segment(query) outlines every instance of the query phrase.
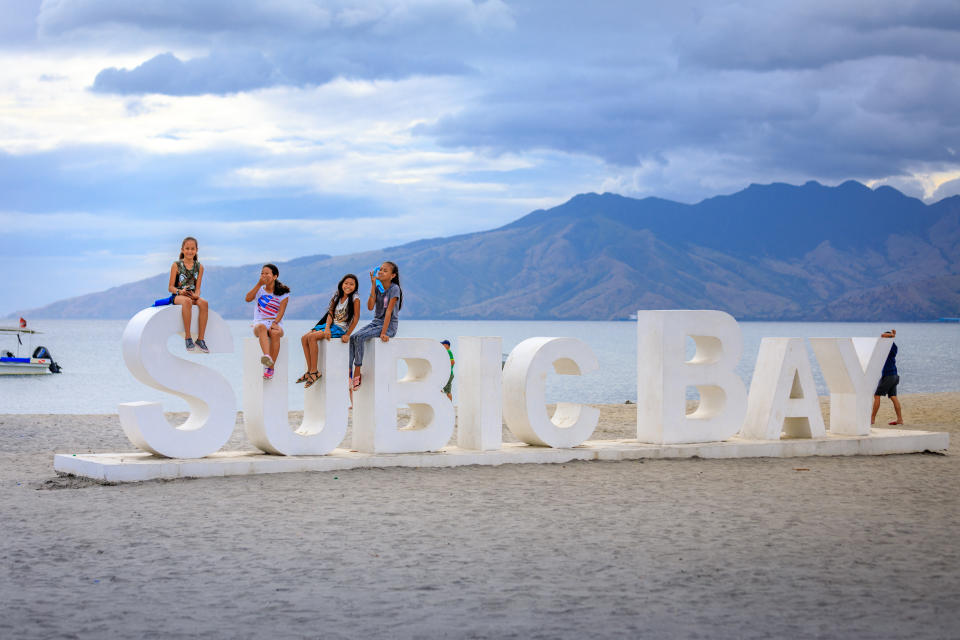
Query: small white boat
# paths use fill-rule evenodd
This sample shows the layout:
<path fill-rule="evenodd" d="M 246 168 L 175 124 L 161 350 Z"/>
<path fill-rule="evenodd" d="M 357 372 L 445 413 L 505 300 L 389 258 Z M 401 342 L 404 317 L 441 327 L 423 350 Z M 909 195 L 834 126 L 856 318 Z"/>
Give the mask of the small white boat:
<path fill-rule="evenodd" d="M 38 375 L 54 373 L 60 373 L 60 367 L 53 359 L 46 347 L 40 346 L 33 349 L 31 357 L 21 357 L 20 353 L 23 343 L 21 336 L 26 335 L 28 339 L 27 353 L 32 347 L 32 336 L 41 332 L 23 327 L 0 327 L 0 336 L 16 336 L 16 354 L 6 348 L 0 348 L 0 375 Z"/>

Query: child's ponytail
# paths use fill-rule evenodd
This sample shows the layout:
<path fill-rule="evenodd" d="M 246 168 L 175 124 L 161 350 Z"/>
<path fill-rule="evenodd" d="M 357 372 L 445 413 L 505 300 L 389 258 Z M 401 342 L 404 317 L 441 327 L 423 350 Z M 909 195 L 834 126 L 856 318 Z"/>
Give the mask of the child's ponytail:
<path fill-rule="evenodd" d="M 282 283 L 277 279 L 274 284 L 274 295 L 281 296 L 290 292 L 290 288 Z M 269 263 L 264 265 L 264 267 L 270 269 L 274 276 L 279 276 L 279 271 L 277 266 L 271 263 Z"/>
<path fill-rule="evenodd" d="M 397 286 L 399 290 L 400 288 L 400 293 L 397 306 L 398 310 L 402 309 L 403 295 L 402 288 L 400 284 L 400 276 L 397 264 L 391 261 L 385 261 L 385 264 L 389 264 L 392 268 L 395 276 L 393 281 Z"/>

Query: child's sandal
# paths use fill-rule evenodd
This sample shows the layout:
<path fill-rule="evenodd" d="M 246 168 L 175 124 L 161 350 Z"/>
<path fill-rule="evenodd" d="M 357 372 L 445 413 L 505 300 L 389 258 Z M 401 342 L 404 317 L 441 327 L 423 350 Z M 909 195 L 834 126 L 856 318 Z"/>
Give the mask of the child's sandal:
<path fill-rule="evenodd" d="M 362 378 L 362 374 L 358 374 L 352 378 L 352 390 L 354 391 L 358 390 L 361 384 Z"/>
<path fill-rule="evenodd" d="M 304 384 L 304 389 L 308 388 L 318 381 L 322 374 L 318 372 L 309 372 L 306 374 L 307 378 Z"/>
<path fill-rule="evenodd" d="M 296 384 L 300 384 L 306 382 L 309 378 L 310 372 L 306 372 L 298 378 L 295 382 Z"/>

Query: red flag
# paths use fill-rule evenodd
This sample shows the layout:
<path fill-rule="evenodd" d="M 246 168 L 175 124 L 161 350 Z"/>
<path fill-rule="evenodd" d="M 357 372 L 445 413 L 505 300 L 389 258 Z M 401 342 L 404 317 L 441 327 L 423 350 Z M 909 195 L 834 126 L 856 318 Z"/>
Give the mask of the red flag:
<path fill-rule="evenodd" d="M 27 327 L 27 323 L 25 319 L 22 317 L 20 317 L 19 322 L 20 329 L 21 328 L 25 328 Z"/>

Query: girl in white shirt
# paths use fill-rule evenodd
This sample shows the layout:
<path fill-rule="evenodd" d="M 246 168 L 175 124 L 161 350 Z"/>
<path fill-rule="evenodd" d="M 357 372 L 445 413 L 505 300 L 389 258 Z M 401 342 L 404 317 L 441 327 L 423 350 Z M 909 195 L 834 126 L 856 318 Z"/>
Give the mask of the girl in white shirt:
<path fill-rule="evenodd" d="M 260 278 L 251 290 L 245 296 L 246 303 L 256 300 L 252 325 L 255 337 L 258 337 L 263 355 L 261 361 L 265 368 L 263 376 L 267 381 L 273 377 L 275 362 L 279 354 L 280 341 L 283 336 L 282 319 L 289 300 L 290 289 L 278 280 L 279 270 L 273 263 L 262 266 Z"/>

